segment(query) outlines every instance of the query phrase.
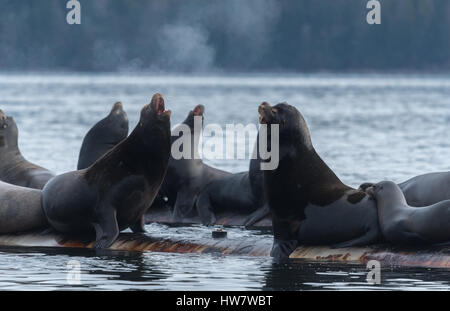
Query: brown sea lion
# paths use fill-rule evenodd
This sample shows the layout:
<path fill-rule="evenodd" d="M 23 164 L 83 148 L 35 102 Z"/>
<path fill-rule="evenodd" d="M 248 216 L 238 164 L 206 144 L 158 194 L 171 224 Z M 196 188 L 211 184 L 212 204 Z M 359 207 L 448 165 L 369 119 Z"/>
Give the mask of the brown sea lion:
<path fill-rule="evenodd" d="M 120 231 L 129 227 L 135 232 L 144 232 L 144 214 L 152 203 L 158 191 L 166 173 L 170 154 L 170 111 L 165 111 L 164 98 L 159 94 L 155 94 L 150 103 L 142 108 L 139 122 L 131 134 L 88 168 L 83 170 L 70 172 L 53 178 L 44 188 L 42 199 L 44 212 L 51 226 L 58 231 L 71 234 L 96 233 L 95 248 L 107 248 L 114 242 Z"/>
<path fill-rule="evenodd" d="M 301 113 L 294 107 L 285 103 L 279 104 L 273 107 L 266 102 L 259 106 L 260 124 L 268 124 L 268 143 L 272 140 L 272 134 L 271 125 L 279 125 L 278 145 L 270 145 L 273 153 L 273 148 L 279 148 L 279 164 L 276 169 L 264 171 L 264 188 L 267 200 L 272 214 L 274 237 L 274 242 L 271 255 L 277 258 L 287 258 L 298 244 L 331 244 L 335 247 L 344 247 L 368 245 L 377 241 L 380 237 L 376 204 L 366 193 L 352 188 L 344 184 L 318 155 L 312 144 L 308 127 Z"/>

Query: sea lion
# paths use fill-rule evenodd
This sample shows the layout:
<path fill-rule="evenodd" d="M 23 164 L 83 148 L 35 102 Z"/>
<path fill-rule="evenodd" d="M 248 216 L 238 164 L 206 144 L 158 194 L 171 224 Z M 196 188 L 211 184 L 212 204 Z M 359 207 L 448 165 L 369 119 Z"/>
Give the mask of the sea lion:
<path fill-rule="evenodd" d="M 11 116 L 8 116 L 0 109 L 0 180 L 14 185 L 37 189 L 42 189 L 47 182 L 55 176 L 51 171 L 29 162 L 22 155 L 18 147 L 18 128 L 15 121 Z"/>
<path fill-rule="evenodd" d="M 377 241 L 381 235 L 379 231 L 376 204 L 365 192 L 354 189 L 344 184 L 327 165 L 316 152 L 311 141 L 309 129 L 301 113 L 294 107 L 285 103 L 272 106 L 265 102 L 259 106 L 260 124 L 268 124 L 268 143 L 272 140 L 272 134 L 271 125 L 279 125 L 279 146 L 270 146 L 271 150 L 278 147 L 279 153 L 279 164 L 276 169 L 264 171 L 264 190 L 272 215 L 274 241 L 271 256 L 279 259 L 288 257 L 298 244 L 333 244 L 335 248 L 367 245 Z"/>
<path fill-rule="evenodd" d="M 48 226 L 48 223 L 42 209 L 41 200 L 41 190 L 22 187 L 13 185 L 0 181 L 0 234 L 14 233 L 38 229 Z"/>
<path fill-rule="evenodd" d="M 121 141 L 127 137 L 129 129 L 127 113 L 123 110 L 123 106 L 121 102 L 117 102 L 113 106 L 108 116 L 97 123 L 89 130 L 83 140 L 79 155 L 77 170 L 81 170 L 90 166 L 97 160 Z"/>
<path fill-rule="evenodd" d="M 199 215 L 203 224 L 208 225 L 213 225 L 216 221 L 216 213 L 229 212 L 233 212 L 245 216 L 244 226 L 250 226 L 270 213 L 269 208 L 264 198 L 263 177 L 263 172 L 260 168 L 260 158 L 250 159 L 249 171 L 232 174 L 216 180 L 209 183 L 201 192 L 196 203 L 197 212 Z M 258 136 L 255 148 L 258 148 L 259 134 Z"/>
<path fill-rule="evenodd" d="M 95 248 L 107 248 L 114 242 L 120 231 L 130 227 L 133 232 L 144 232 L 144 214 L 150 206 L 160 187 L 167 169 L 170 153 L 170 111 L 165 111 L 164 98 L 159 94 L 155 94 L 150 103 L 142 108 L 139 122 L 131 134 L 88 168 L 80 171 L 75 171 L 60 175 L 50 180 L 43 190 L 42 201 L 45 214 L 51 226 L 58 231 L 65 233 L 83 234 L 95 232 L 96 236 Z"/>
<path fill-rule="evenodd" d="M 418 207 L 432 205 L 441 201 L 450 200 L 450 172 L 435 172 L 417 176 L 399 184 L 398 185 L 402 191 L 409 206 Z M 376 183 L 364 183 L 360 185 L 360 189 L 365 191 Z"/>
<path fill-rule="evenodd" d="M 188 126 L 191 134 L 190 141 L 191 150 L 188 158 L 175 159 L 171 154 L 167 172 L 158 195 L 160 201 L 163 197 L 169 206 L 173 208 L 173 217 L 175 221 L 179 221 L 184 218 L 192 215 L 196 200 L 199 193 L 210 182 L 223 177 L 229 175 L 230 173 L 214 168 L 206 164 L 196 155 L 198 150 L 199 140 L 203 123 L 205 109 L 203 105 L 197 105 L 193 110 L 189 112 L 187 117 L 181 124 L 173 129 L 171 135 L 171 141 L 172 145 L 177 139 L 181 139 L 179 135 L 181 127 Z M 199 118 L 200 123 L 196 128 L 194 125 L 195 117 Z M 159 201 L 153 204 L 161 204 Z"/>
<path fill-rule="evenodd" d="M 432 205 L 421 207 L 413 207 L 409 206 L 400 187 L 393 182 L 389 181 L 384 181 L 374 185 L 368 189 L 368 193 L 376 199 L 380 226 L 382 233 L 386 240 L 395 244 L 402 245 L 416 246 L 434 244 L 440 244 L 450 242 L 450 200 L 446 200 Z"/>

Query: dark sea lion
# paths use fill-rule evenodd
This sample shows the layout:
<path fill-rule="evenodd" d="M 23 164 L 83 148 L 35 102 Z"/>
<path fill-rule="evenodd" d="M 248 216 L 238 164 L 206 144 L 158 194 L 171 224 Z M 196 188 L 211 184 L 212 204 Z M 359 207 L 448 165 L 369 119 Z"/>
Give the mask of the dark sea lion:
<path fill-rule="evenodd" d="M 47 182 L 55 176 L 51 171 L 29 162 L 22 155 L 18 147 L 18 128 L 14 120 L 11 116 L 8 116 L 0 109 L 0 180 L 14 185 L 37 189 L 42 189 Z"/>
<path fill-rule="evenodd" d="M 450 172 L 435 172 L 417 176 L 399 184 L 398 185 L 402 191 L 409 206 L 418 207 L 432 205 L 441 201 L 450 200 Z M 373 183 L 364 183 L 360 185 L 360 189 L 364 191 L 375 184 Z"/>
<path fill-rule="evenodd" d="M 271 125 L 279 124 L 279 146 L 269 146 L 272 150 L 279 147 L 279 165 L 275 170 L 264 170 L 264 185 L 265 193 L 272 215 L 274 238 L 274 242 L 271 255 L 276 258 L 287 258 L 299 244 L 331 244 L 335 247 L 344 247 L 368 245 L 377 241 L 381 235 L 379 230 L 376 203 L 365 192 L 353 189 L 344 184 L 340 180 L 316 152 L 311 141 L 309 129 L 301 113 L 294 107 L 284 103 L 277 105 L 273 107 L 266 102 L 259 106 L 260 124 L 268 124 L 268 142 L 272 141 L 271 134 Z"/>
<path fill-rule="evenodd" d="M 41 190 L 27 188 L 13 185 L 6 183 L 0 181 L 0 234 L 13 233 L 39 229 L 49 226 L 42 209 L 41 200 Z"/>
<path fill-rule="evenodd" d="M 107 117 L 101 120 L 92 127 L 85 136 L 81 147 L 78 161 L 77 170 L 81 170 L 90 166 L 103 155 L 127 137 L 129 129 L 127 113 L 123 110 L 123 106 L 121 102 L 117 102 L 113 106 L 111 111 Z"/>
<path fill-rule="evenodd" d="M 203 224 L 208 225 L 213 225 L 216 221 L 216 213 L 231 212 L 242 215 L 246 218 L 244 222 L 244 226 L 250 226 L 270 213 L 269 208 L 264 198 L 263 177 L 263 171 L 260 170 L 260 158 L 251 159 L 250 164 L 249 171 L 232 174 L 216 180 L 208 184 L 200 194 L 196 203 L 197 211 Z M 257 149 L 257 142 L 255 147 Z"/>
<path fill-rule="evenodd" d="M 44 212 L 51 226 L 58 231 L 66 233 L 79 234 L 95 232 L 96 236 L 95 248 L 107 248 L 114 242 L 120 231 L 130 227 L 133 232 L 144 232 L 143 224 L 144 214 L 151 204 L 159 189 L 167 169 L 170 153 L 170 111 L 165 111 L 163 95 L 155 94 L 149 104 L 143 107 L 139 122 L 129 137 L 122 141 L 87 169 L 67 173 L 54 178 L 44 187 L 42 199 Z"/>
<path fill-rule="evenodd" d="M 368 189 L 368 193 L 374 196 L 377 202 L 380 227 L 384 237 L 388 241 L 398 245 L 408 245 L 417 246 L 433 244 L 440 244 L 450 242 L 450 200 L 442 201 L 432 205 L 421 207 L 412 207 L 408 205 L 400 187 L 393 182 L 389 181 L 384 181 L 374 185 Z"/>
<path fill-rule="evenodd" d="M 169 206 L 173 207 L 173 217 L 176 221 L 192 215 L 196 200 L 199 193 L 210 182 L 223 177 L 229 175 L 230 173 L 214 168 L 204 163 L 199 157 L 195 157 L 198 151 L 199 139 L 203 123 L 204 117 L 203 117 L 205 109 L 203 105 L 197 105 L 193 110 L 189 112 L 185 120 L 177 127 L 172 130 L 171 137 L 171 144 L 180 138 L 180 127 L 189 127 L 191 135 L 189 139 L 191 148 L 190 155 L 186 158 L 176 159 L 171 155 L 167 172 L 159 193 L 159 199 L 164 198 Z M 194 126 L 195 117 L 199 117 L 200 124 L 196 129 Z"/>

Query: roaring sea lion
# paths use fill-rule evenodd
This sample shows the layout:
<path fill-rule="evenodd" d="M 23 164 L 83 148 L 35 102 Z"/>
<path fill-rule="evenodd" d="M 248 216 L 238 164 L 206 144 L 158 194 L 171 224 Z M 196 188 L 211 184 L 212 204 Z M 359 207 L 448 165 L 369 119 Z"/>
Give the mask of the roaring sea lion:
<path fill-rule="evenodd" d="M 0 109 L 0 180 L 14 185 L 37 189 L 42 189 L 47 182 L 56 175 L 46 169 L 27 161 L 22 155 L 18 147 L 18 128 L 14 120 L 11 116 L 8 116 Z"/>
<path fill-rule="evenodd" d="M 417 176 L 399 184 L 398 185 L 402 191 L 409 206 L 418 207 L 431 205 L 446 200 L 450 200 L 450 172 L 435 172 Z M 361 190 L 365 191 L 370 187 L 374 185 L 374 183 L 364 183 L 359 186 Z"/>
<path fill-rule="evenodd" d="M 273 152 L 274 148 L 279 148 L 279 165 L 275 170 L 264 170 L 264 188 L 266 196 L 272 215 L 274 242 L 271 255 L 276 258 L 287 258 L 299 244 L 333 244 L 335 248 L 367 245 L 377 241 L 381 235 L 379 230 L 376 203 L 365 192 L 353 189 L 342 182 L 320 157 L 316 152 L 311 141 L 309 129 L 302 115 L 296 108 L 285 103 L 279 104 L 273 107 L 266 102 L 259 106 L 260 124 L 268 124 L 268 143 L 272 140 L 271 125 L 275 124 L 279 125 L 279 146 L 270 146 Z"/>
<path fill-rule="evenodd" d="M 0 181 L 0 234 L 15 233 L 43 228 L 48 226 L 48 223 L 42 209 L 41 198 L 41 190 L 27 188 L 13 185 L 6 183 Z"/>
<path fill-rule="evenodd" d="M 417 246 L 433 244 L 440 244 L 450 242 L 450 200 L 442 201 L 432 205 L 421 207 L 412 207 L 408 205 L 400 187 L 393 182 L 389 181 L 384 181 L 374 185 L 368 189 L 368 193 L 374 196 L 377 202 L 380 227 L 384 237 L 388 241 L 398 245 L 408 245 Z"/>
<path fill-rule="evenodd" d="M 58 231 L 66 233 L 78 234 L 95 232 L 96 236 L 95 248 L 107 248 L 114 242 L 120 231 L 130 227 L 133 232 L 144 232 L 144 214 L 151 204 L 159 189 L 167 169 L 170 153 L 170 111 L 165 111 L 164 100 L 161 94 L 154 94 L 150 104 L 143 107 L 139 122 L 129 137 L 122 141 L 87 169 L 67 173 L 56 177 L 49 181 L 43 190 L 42 201 L 45 214 L 51 226 Z"/>
<path fill-rule="evenodd" d="M 113 106 L 111 111 L 108 116 L 97 123 L 90 129 L 84 138 L 80 151 L 77 170 L 81 170 L 90 166 L 103 155 L 127 137 L 129 129 L 127 113 L 123 109 L 122 102 L 116 102 Z"/>
<path fill-rule="evenodd" d="M 190 139 L 191 152 L 189 158 L 176 159 L 171 155 L 166 175 L 162 185 L 158 197 L 167 199 L 167 204 L 173 208 L 173 217 L 175 221 L 179 220 L 192 215 L 196 200 L 199 193 L 210 182 L 223 177 L 229 175 L 230 173 L 217 169 L 205 164 L 201 159 L 194 156 L 198 150 L 199 138 L 204 118 L 203 116 L 205 109 L 203 105 L 197 105 L 193 110 L 189 112 L 185 120 L 177 127 L 172 130 L 171 137 L 171 144 L 179 139 L 180 127 L 185 126 L 189 127 L 191 136 Z M 194 127 L 195 116 L 199 118 L 200 122 L 199 126 Z"/>

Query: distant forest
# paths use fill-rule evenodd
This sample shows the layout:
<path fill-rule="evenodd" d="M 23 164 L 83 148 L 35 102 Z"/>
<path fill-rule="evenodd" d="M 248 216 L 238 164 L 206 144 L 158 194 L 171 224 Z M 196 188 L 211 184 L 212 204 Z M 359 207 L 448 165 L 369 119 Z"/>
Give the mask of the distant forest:
<path fill-rule="evenodd" d="M 81 0 L 81 25 L 70 25 L 66 23 L 66 0 L 0 0 L 0 70 L 41 70 L 110 71 L 214 72 L 258 72 L 275 71 L 298 72 L 325 71 L 450 71 L 450 0 L 381 0 L 381 25 L 370 25 L 366 23 L 367 0 L 118 0 Z"/>

